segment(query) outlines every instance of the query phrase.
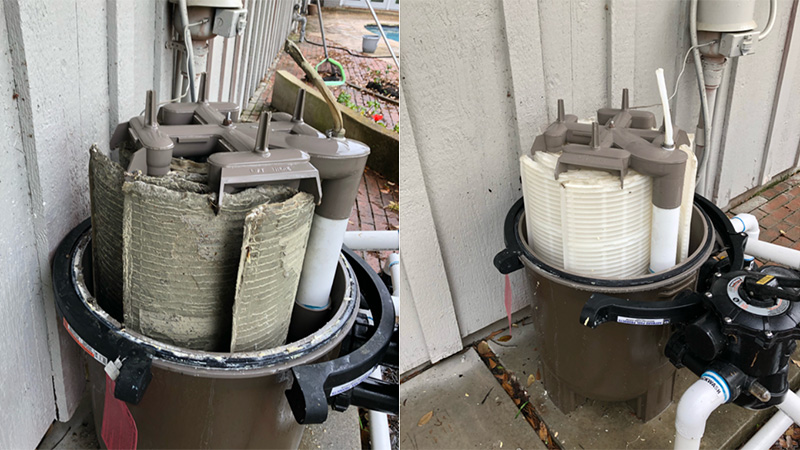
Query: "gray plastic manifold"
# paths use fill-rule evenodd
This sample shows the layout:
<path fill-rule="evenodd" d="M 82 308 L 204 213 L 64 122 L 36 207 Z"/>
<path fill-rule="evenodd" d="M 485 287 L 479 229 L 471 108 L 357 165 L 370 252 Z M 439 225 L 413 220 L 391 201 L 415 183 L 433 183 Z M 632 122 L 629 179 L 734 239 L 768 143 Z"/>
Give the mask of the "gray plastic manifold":
<path fill-rule="evenodd" d="M 208 157 L 209 171 L 209 185 L 217 195 L 217 205 L 221 205 L 225 191 L 229 192 L 234 188 L 238 188 L 270 183 L 292 184 L 303 179 L 312 179 L 316 181 L 315 200 L 320 203 L 322 191 L 317 169 L 311 164 L 309 156 L 306 152 L 281 150 L 273 152 L 269 152 L 268 145 L 271 112 L 266 112 L 261 115 L 254 148 L 249 152 L 225 152 L 215 153 Z"/>
<path fill-rule="evenodd" d="M 656 122 L 654 114 L 644 111 L 629 110 L 628 90 L 624 89 L 621 109 L 604 108 L 597 111 L 598 121 L 591 124 L 578 123 L 574 116 L 565 116 L 563 100 L 558 100 L 558 120 L 548 127 L 544 134 L 537 137 L 531 151 L 561 152 L 554 174 L 556 179 L 565 171 L 576 168 L 596 169 L 618 174 L 622 183 L 629 168 L 653 178 L 653 204 L 663 209 L 672 209 L 680 206 L 687 155 L 681 151 L 673 151 L 662 148 L 663 132 L 653 128 Z M 678 145 L 689 145 L 688 137 L 684 131 L 675 128 L 674 142 Z"/>
<path fill-rule="evenodd" d="M 278 152 L 269 152 L 268 147 L 270 112 L 262 116 L 256 137 L 246 132 L 247 125 L 235 122 L 233 117 L 238 115 L 238 107 L 231 103 L 208 103 L 202 95 L 202 101 L 197 103 L 168 103 L 158 111 L 154 91 L 147 91 L 145 115 L 132 118 L 129 122 L 120 124 L 115 131 L 111 143 L 112 149 L 128 138 L 139 148 L 134 153 L 127 168 L 128 172 L 138 172 L 151 176 L 162 176 L 168 174 L 172 157 L 208 158 L 209 168 L 209 188 L 218 194 L 216 208 L 221 204 L 225 191 L 230 192 L 234 189 L 268 183 L 285 184 L 312 193 L 319 204 L 322 194 L 319 172 L 310 162 L 310 156 L 305 152 L 296 148 L 284 147 Z M 162 124 L 156 119 L 159 112 Z"/>

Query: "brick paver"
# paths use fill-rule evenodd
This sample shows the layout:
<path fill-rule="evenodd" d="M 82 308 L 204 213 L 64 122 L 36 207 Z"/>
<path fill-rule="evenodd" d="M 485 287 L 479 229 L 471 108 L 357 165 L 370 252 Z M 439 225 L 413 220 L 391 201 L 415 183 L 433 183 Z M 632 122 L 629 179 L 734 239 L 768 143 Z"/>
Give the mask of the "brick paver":
<path fill-rule="evenodd" d="M 392 230 L 399 229 L 399 215 L 397 209 L 389 206 L 399 203 L 399 187 L 368 167 L 364 174 L 348 225 L 348 230 Z M 399 73 L 391 58 L 358 58 L 331 46 L 341 46 L 336 41 L 328 38 L 329 56 L 342 64 L 345 70 L 348 82 L 363 87 L 379 72 L 384 79 L 399 83 Z M 247 107 L 243 110 L 242 121 L 255 121 L 270 104 L 274 81 L 272 77 L 276 70 L 285 70 L 302 80 L 305 75 L 288 54 L 282 52 L 276 64 L 269 72 Z M 336 98 L 341 91 L 349 92 L 354 103 L 366 107 L 368 102 L 373 101 L 380 103 L 379 113 L 383 114 L 387 128 L 392 129 L 399 121 L 399 108 L 397 104 L 377 97 L 348 85 L 330 88 Z M 305 56 L 313 65 L 325 58 L 323 47 L 304 42 L 297 44 Z M 360 252 L 362 256 L 376 271 L 380 270 L 389 252 Z M 307 32 L 307 40 L 318 43 L 322 41 L 318 31 L 312 29 Z M 352 49 L 355 54 L 361 49 Z M 309 89 L 314 89 L 309 83 Z"/>
<path fill-rule="evenodd" d="M 730 216 L 741 213 L 751 213 L 759 220 L 760 233 L 759 240 L 776 244 L 800 250 L 800 173 L 770 186 L 736 207 L 732 208 L 728 214 Z M 758 261 L 761 265 L 762 261 Z"/>

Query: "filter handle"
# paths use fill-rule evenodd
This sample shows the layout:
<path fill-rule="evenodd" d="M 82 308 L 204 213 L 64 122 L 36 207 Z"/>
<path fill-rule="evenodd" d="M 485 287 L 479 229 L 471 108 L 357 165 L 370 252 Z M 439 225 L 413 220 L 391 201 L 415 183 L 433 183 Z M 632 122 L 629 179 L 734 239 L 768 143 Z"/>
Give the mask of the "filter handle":
<path fill-rule="evenodd" d="M 511 208 L 506 216 L 503 228 L 504 232 L 504 241 L 506 248 L 500 251 L 494 258 L 493 263 L 497 270 L 502 274 L 509 274 L 523 268 L 524 266 L 521 260 L 521 256 L 523 255 L 523 251 L 518 242 L 515 232 L 515 228 L 519 215 L 523 214 L 524 204 L 523 198 L 520 198 Z"/>
<path fill-rule="evenodd" d="M 645 325 L 656 326 L 672 324 L 697 319 L 704 311 L 701 295 L 687 290 L 677 296 L 674 300 L 656 301 L 634 301 L 613 297 L 598 293 L 592 294 L 581 311 L 580 320 L 583 325 L 592 328 L 607 322 L 615 322 L 633 325 Z"/>
<path fill-rule="evenodd" d="M 293 367 L 291 371 L 293 379 L 292 387 L 286 391 L 286 397 L 297 422 L 301 424 L 322 423 L 327 419 L 329 403 L 336 409 L 342 411 L 351 404 L 358 404 L 357 400 L 364 400 L 363 406 L 395 414 L 399 411 L 399 385 L 380 382 L 364 382 L 378 365 L 382 364 L 392 343 L 395 329 L 395 313 L 391 295 L 383 282 L 373 270 L 359 257 L 347 248 L 343 246 L 343 252 L 351 264 L 359 285 L 359 290 L 372 314 L 374 325 L 368 332 L 369 339 L 351 352 L 330 361 Z M 351 330 L 350 340 L 359 340 L 354 334 L 358 330 L 356 325 Z"/>

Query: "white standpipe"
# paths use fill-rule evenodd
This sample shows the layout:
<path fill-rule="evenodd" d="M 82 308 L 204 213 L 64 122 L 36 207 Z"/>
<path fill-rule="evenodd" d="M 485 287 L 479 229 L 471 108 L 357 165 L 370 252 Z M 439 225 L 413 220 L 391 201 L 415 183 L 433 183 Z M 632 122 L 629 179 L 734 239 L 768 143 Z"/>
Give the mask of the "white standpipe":
<path fill-rule="evenodd" d="M 395 250 L 399 249 L 399 231 L 395 230 L 391 231 L 346 231 L 344 239 L 344 244 L 352 250 L 360 251 L 371 250 L 379 251 L 386 250 Z"/>
<path fill-rule="evenodd" d="M 788 391 L 783 403 L 777 407 L 780 409 L 775 414 L 769 421 L 759 428 L 758 432 L 740 449 L 742 450 L 766 450 L 770 448 L 791 425 L 797 421 L 798 403 L 798 394 Z M 794 420 L 782 411 L 781 406 L 785 407 L 789 410 L 794 410 L 795 418 Z"/>
<path fill-rule="evenodd" d="M 650 272 L 655 273 L 675 267 L 678 245 L 678 234 L 680 227 L 680 207 L 671 209 L 663 209 L 653 205 L 651 241 Z"/>
<path fill-rule="evenodd" d="M 344 234 L 348 223 L 348 219 L 334 220 L 314 214 L 310 233 L 300 281 L 297 293 L 296 302 L 307 309 L 320 311 L 328 308 L 330 304 L 329 297 L 344 238 Z"/>
<path fill-rule="evenodd" d="M 696 382 L 683 394 L 677 408 L 675 425 L 676 433 L 674 449 L 679 450 L 699 449 L 701 440 L 705 430 L 706 422 L 711 413 L 730 398 L 730 390 L 723 378 L 713 371 L 707 371 L 702 375 L 701 379 Z"/>
<path fill-rule="evenodd" d="M 662 209 L 654 204 L 652 218 L 650 269 L 650 273 L 657 273 L 671 268 L 676 265 L 678 250 L 678 237 L 680 230 L 680 206 L 670 209 Z M 656 72 L 657 81 L 664 114 L 665 133 L 662 148 L 669 151 L 674 151 L 673 129 L 663 68 L 658 68 Z"/>
<path fill-rule="evenodd" d="M 371 447 L 374 450 L 392 450 L 387 414 L 380 412 L 369 410 L 368 416 L 369 418 L 369 427 Z M 374 379 L 382 380 L 382 373 L 380 367 L 377 367 L 369 376 Z"/>
<path fill-rule="evenodd" d="M 666 150 L 673 150 L 674 148 L 673 128 L 669 106 L 669 99 L 665 81 L 663 68 L 658 68 L 656 71 L 657 80 L 662 106 L 664 117 L 665 134 L 662 148 Z"/>

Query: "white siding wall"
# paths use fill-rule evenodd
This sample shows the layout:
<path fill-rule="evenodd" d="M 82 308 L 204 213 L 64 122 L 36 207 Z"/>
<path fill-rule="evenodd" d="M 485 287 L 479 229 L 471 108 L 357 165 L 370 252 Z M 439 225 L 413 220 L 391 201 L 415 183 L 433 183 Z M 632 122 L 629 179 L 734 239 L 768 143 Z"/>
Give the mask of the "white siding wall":
<path fill-rule="evenodd" d="M 70 229 L 88 216 L 88 149 L 93 142 L 107 151 L 110 132 L 120 119 L 125 120 L 143 108 L 145 91 L 162 79 L 162 71 L 171 72 L 171 59 L 164 59 L 163 20 L 167 5 L 163 0 L 129 2 L 121 0 L 66 0 L 42 2 L 3 1 L 0 28 L 0 109 L 3 125 L 0 173 L 0 263 L 4 268 L 0 273 L 0 355 L 4 362 L 0 371 L 0 448 L 34 448 L 54 418 L 65 420 L 73 413 L 84 387 L 84 372 L 80 364 L 79 350 L 57 322 L 51 283 L 50 263 L 54 250 Z"/>
<path fill-rule="evenodd" d="M 688 1 L 622 0 L 539 0 L 467 0 L 459 3 L 407 0 L 403 16 L 404 34 L 401 73 L 408 120 L 403 121 L 401 161 L 408 153 L 419 160 L 420 172 L 402 177 L 403 266 L 428 268 L 406 276 L 412 292 L 404 291 L 403 298 L 412 302 L 421 324 L 426 322 L 431 298 L 420 294 L 429 285 L 446 281 L 454 315 L 438 320 L 456 324 L 462 338 L 504 317 L 502 276 L 493 268 L 492 256 L 503 247 L 502 223 L 509 206 L 521 196 L 518 157 L 529 150 L 534 138 L 555 116 L 556 100 L 563 97 L 568 112 L 590 118 L 599 107 L 619 105 L 622 88 L 629 87 L 634 106 L 658 103 L 654 71 L 663 66 L 670 90 L 688 46 Z M 756 46 L 756 54 L 730 62 L 718 98 L 719 125 L 714 134 L 715 145 L 724 159 L 711 158 L 710 197 L 720 206 L 796 167 L 800 140 L 800 38 L 791 31 L 797 18 L 797 1 L 779 1 L 778 19 L 771 35 Z M 673 105 L 676 124 L 693 133 L 700 108 L 691 57 Z M 403 343 L 430 350 L 431 342 L 446 348 L 458 348 L 449 331 L 408 326 L 402 333 Z M 413 220 L 422 220 L 430 216 L 442 262 L 411 252 L 411 246 L 431 245 L 407 226 Z M 527 293 L 523 273 L 513 273 L 514 311 L 527 306 Z M 422 194 L 429 202 L 429 212 L 409 209 L 405 205 Z M 763 26 L 768 12 L 768 0 L 758 0 L 756 21 Z M 418 350 L 414 359 L 404 361 L 403 371 L 433 357 Z"/>
<path fill-rule="evenodd" d="M 53 419 L 66 420 L 73 414 L 85 386 L 80 351 L 58 323 L 51 284 L 50 260 L 61 239 L 78 223 L 89 216 L 88 170 L 88 149 L 94 142 L 107 152 L 110 135 L 116 125 L 143 111 L 146 90 L 155 89 L 163 101 L 170 96 L 172 75 L 172 51 L 165 47 L 169 37 L 172 6 L 165 0 L 76 0 L 38 1 L 4 0 L 0 6 L 0 50 L 0 119 L 4 125 L 0 134 L 0 209 L 0 312 L 0 409 L 0 448 L 34 448 Z M 231 87 L 234 72 L 229 70 L 224 81 L 217 81 L 211 93 L 235 100 L 248 99 L 279 51 L 290 27 L 293 0 L 245 1 L 251 11 L 258 5 L 258 15 L 250 17 L 248 29 L 259 27 L 246 54 L 239 54 L 238 85 Z M 221 52 L 215 56 L 215 71 L 223 60 Z M 230 46 L 226 61 L 232 65 L 233 50 Z"/>

